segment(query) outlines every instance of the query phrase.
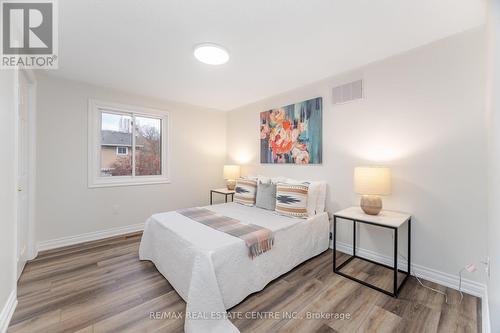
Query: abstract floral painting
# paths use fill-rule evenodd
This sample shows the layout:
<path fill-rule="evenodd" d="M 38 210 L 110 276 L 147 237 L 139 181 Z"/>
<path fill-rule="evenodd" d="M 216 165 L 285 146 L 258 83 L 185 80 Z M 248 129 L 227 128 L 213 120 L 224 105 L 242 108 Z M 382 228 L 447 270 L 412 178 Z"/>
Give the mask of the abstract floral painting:
<path fill-rule="evenodd" d="M 318 164 L 322 163 L 322 97 L 317 98 L 263 112 L 260 115 L 260 123 L 261 163 L 286 164 Z"/>

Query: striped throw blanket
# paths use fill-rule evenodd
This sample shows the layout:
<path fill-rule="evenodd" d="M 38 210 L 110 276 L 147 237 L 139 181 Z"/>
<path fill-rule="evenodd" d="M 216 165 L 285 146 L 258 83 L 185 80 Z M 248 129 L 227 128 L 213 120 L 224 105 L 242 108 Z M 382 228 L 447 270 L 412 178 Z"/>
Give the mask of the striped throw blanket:
<path fill-rule="evenodd" d="M 249 250 L 249 255 L 252 259 L 261 254 L 271 249 L 274 242 L 274 236 L 271 230 L 252 224 L 245 224 L 235 219 L 221 215 L 207 209 L 195 207 L 193 208 L 178 210 L 177 212 L 195 221 L 203 224 L 214 229 L 244 240 Z"/>

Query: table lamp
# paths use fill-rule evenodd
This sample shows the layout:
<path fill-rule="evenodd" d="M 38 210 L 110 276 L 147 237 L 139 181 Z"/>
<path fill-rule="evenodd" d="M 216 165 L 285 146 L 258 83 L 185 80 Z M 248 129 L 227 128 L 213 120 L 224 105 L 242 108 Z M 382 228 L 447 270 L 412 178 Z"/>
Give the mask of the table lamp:
<path fill-rule="evenodd" d="M 240 176 L 240 166 L 238 165 L 224 165 L 223 172 L 223 176 L 225 180 L 226 178 L 227 184 L 227 189 L 229 190 L 233 190 L 235 189 L 236 181 Z"/>
<path fill-rule="evenodd" d="M 378 215 L 382 208 L 382 202 L 381 195 L 389 195 L 391 192 L 391 180 L 390 169 L 386 167 L 356 167 L 354 171 L 354 191 L 357 193 L 362 195 L 361 197 L 360 206 L 365 213 L 371 215 Z"/>

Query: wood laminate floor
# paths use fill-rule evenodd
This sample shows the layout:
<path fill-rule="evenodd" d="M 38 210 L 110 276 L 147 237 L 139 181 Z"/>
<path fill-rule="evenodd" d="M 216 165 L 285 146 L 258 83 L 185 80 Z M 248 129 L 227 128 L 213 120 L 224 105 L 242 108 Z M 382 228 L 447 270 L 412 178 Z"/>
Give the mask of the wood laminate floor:
<path fill-rule="evenodd" d="M 168 282 L 156 269 L 151 262 L 138 260 L 140 233 L 44 252 L 27 264 L 18 284 L 18 305 L 12 319 L 8 332 L 80 332 L 183 332 L 185 304 Z M 448 292 L 450 305 L 445 303 L 443 296 L 421 287 L 414 278 L 410 278 L 397 300 L 333 273 L 332 268 L 332 251 L 329 250 L 303 264 L 269 284 L 263 291 L 250 296 L 231 310 L 233 323 L 243 332 L 481 332 L 481 308 L 480 299 L 466 294 L 460 305 L 458 292 L 429 282 L 425 282 L 434 288 Z M 360 260 L 356 259 L 344 269 L 359 277 L 384 287 L 391 287 L 391 271 Z M 160 312 L 162 319 L 150 319 L 151 312 Z"/>

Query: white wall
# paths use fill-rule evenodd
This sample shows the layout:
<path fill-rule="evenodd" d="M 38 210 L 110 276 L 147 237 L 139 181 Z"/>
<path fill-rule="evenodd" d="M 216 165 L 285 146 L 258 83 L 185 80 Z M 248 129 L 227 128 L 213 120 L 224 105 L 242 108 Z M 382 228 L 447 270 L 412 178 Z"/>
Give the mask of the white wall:
<path fill-rule="evenodd" d="M 37 105 L 38 109 L 37 128 L 37 181 L 36 238 L 38 242 L 45 241 L 144 222 L 151 214 L 189 206 L 208 204 L 210 187 L 224 185 L 222 177 L 222 167 L 225 161 L 226 115 L 221 112 L 122 93 L 99 87 L 39 74 L 38 80 Z M 161 109 L 169 111 L 171 132 L 170 137 L 170 184 L 101 188 L 87 188 L 87 114 L 89 97 L 111 102 Z"/>
<path fill-rule="evenodd" d="M 487 34 L 488 47 L 488 64 L 487 71 L 488 79 L 487 96 L 489 120 L 489 204 L 488 231 L 488 252 L 491 261 L 490 272 L 490 277 L 488 281 L 488 298 L 492 332 L 500 332 L 500 319 L 498 315 L 500 311 L 500 243 L 499 239 L 500 231 L 500 213 L 499 209 L 500 193 L 500 93 L 500 0 L 489 0 L 488 35 Z"/>
<path fill-rule="evenodd" d="M 16 187 L 17 183 L 16 178 L 16 174 L 17 158 L 15 150 L 16 144 L 16 115 L 17 109 L 16 105 L 15 84 L 15 78 L 16 72 L 12 70 L 0 70 L 0 141 L 6 143 L 2 145 L 0 169 L 0 265 L 1 269 L 0 278 L 0 332 L 2 329 L 2 320 L 7 318 L 3 317 L 8 309 L 4 308 L 11 293 L 16 291 L 16 257 L 17 253 L 16 248 L 16 200 L 17 196 Z"/>
<path fill-rule="evenodd" d="M 228 116 L 228 160 L 245 165 L 247 174 L 281 175 L 301 179 L 321 179 L 329 181 L 327 209 L 332 212 L 357 204 L 359 199 L 352 191 L 352 175 L 354 166 L 370 164 L 390 165 L 393 173 L 393 194 L 384 199 L 385 208 L 410 212 L 414 215 L 412 253 L 413 263 L 454 275 L 467 263 L 477 263 L 486 257 L 486 226 L 487 192 L 486 162 L 487 158 L 484 113 L 484 30 L 475 30 L 462 33 L 364 67 L 346 74 L 337 76 L 231 111 Z M 318 166 L 260 165 L 259 160 L 259 112 L 319 96 L 323 96 L 323 164 Z M 333 106 L 331 101 L 332 87 L 363 77 L 366 87 L 366 99 L 342 105 Z M 360 246 L 391 256 L 392 243 L 390 234 L 374 229 L 371 234 L 365 230 L 360 233 Z M 350 227 L 339 230 L 340 241 L 351 242 Z M 482 277 L 479 272 L 466 278 L 482 282 Z M 406 254 L 406 242 L 402 241 L 400 251 Z"/>

